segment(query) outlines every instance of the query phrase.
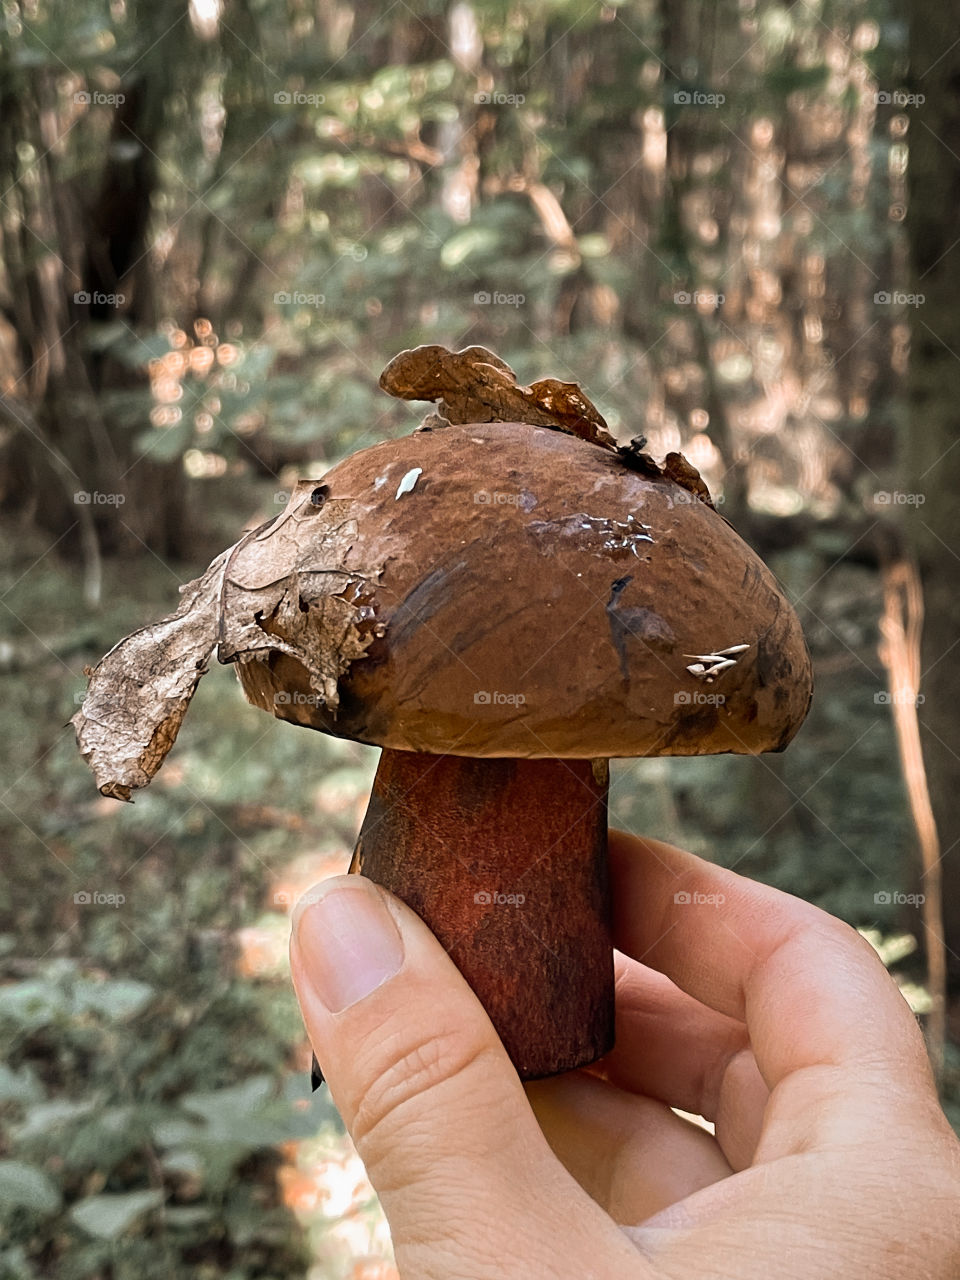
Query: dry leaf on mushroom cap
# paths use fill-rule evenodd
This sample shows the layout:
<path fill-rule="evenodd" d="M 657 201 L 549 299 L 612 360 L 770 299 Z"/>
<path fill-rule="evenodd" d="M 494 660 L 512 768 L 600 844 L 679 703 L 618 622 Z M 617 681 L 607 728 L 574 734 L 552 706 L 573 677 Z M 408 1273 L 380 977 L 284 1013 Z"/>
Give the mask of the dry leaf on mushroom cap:
<path fill-rule="evenodd" d="M 603 417 L 577 384 L 547 377 L 527 386 L 519 385 L 511 367 L 489 350 L 475 345 L 455 353 L 435 343 L 403 351 L 389 363 L 379 378 L 381 388 L 400 399 L 436 401 L 440 414 L 451 423 L 464 424 L 497 421 L 514 421 L 552 427 L 614 451 L 616 444 Z"/>
<path fill-rule="evenodd" d="M 313 480 L 299 483 L 284 514 L 254 529 L 218 556 L 201 577 L 181 587 L 183 598 L 177 613 L 139 630 L 119 642 L 93 670 L 83 706 L 73 718 L 79 744 L 102 794 L 128 801 L 132 790 L 148 785 L 172 747 L 189 703 L 215 651 L 220 662 L 247 662 L 275 650 L 296 657 L 309 672 L 318 703 L 335 709 L 338 700 L 337 681 L 353 661 L 362 656 L 375 637 L 376 628 L 365 624 L 364 585 L 377 579 L 379 568 L 345 570 L 344 565 L 356 533 L 355 522 L 343 519 L 344 502 L 312 500 L 319 489 Z"/>

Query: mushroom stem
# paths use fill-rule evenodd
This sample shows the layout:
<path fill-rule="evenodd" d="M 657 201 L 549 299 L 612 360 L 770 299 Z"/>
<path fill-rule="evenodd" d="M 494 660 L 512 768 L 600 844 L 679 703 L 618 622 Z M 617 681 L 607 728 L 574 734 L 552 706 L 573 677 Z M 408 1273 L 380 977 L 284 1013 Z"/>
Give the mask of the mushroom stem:
<path fill-rule="evenodd" d="M 384 749 L 351 867 L 398 895 L 423 918 L 440 940 L 484 1006 L 522 1079 L 535 1079 L 589 1064 L 610 1050 L 614 1033 L 614 981 L 607 848 L 608 761 L 456 757 L 420 754 Z"/>

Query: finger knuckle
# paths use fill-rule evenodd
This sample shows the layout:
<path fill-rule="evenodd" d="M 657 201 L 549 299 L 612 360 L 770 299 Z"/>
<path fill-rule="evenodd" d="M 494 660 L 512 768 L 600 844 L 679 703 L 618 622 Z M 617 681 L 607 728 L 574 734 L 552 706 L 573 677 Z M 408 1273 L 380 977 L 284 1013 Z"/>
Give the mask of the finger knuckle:
<path fill-rule="evenodd" d="M 429 1119 L 432 1111 L 440 1101 L 439 1091 L 464 1089 L 466 1078 L 482 1074 L 491 1051 L 489 1046 L 465 1039 L 461 1031 L 455 1028 L 448 1031 L 433 1032 L 403 1046 L 384 1044 L 366 1075 L 367 1085 L 357 1104 L 351 1129 L 354 1142 L 366 1164 L 376 1163 L 383 1152 L 391 1149 L 399 1133 Z"/>

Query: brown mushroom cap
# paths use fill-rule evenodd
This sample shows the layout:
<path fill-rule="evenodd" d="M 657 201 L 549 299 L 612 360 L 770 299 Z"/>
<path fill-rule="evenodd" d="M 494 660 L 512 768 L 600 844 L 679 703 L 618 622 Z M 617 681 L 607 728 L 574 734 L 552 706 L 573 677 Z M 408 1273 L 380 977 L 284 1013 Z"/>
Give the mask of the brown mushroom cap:
<path fill-rule="evenodd" d="M 349 456 L 321 481 L 357 529 L 344 569 L 383 566 L 364 591 L 365 616 L 375 617 L 381 633 L 339 680 L 339 709 L 331 712 L 313 693 L 308 672 L 294 657 L 277 651 L 236 668 L 248 700 L 278 716 L 334 735 L 401 750 L 471 756 L 586 758 L 783 750 L 805 718 L 813 688 L 810 660 L 797 616 L 767 568 L 717 512 L 674 480 L 629 469 L 615 453 L 549 428 L 520 423 L 439 426 Z"/>

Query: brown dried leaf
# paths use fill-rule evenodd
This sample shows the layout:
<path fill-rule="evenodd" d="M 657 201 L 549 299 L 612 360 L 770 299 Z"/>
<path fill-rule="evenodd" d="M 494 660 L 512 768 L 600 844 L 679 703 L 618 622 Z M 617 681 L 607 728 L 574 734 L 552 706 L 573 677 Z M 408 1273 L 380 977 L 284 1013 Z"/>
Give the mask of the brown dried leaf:
<path fill-rule="evenodd" d="M 495 354 L 477 345 L 455 353 L 439 345 L 427 345 L 401 352 L 386 366 L 379 380 L 380 388 L 401 399 L 436 401 L 439 413 L 451 423 L 462 424 L 486 422 L 525 422 L 554 428 L 609 449 L 618 447 L 603 418 L 578 385 L 549 378 L 540 380 L 527 387 L 518 384 L 513 370 Z"/>
<path fill-rule="evenodd" d="M 647 442 L 644 436 L 636 436 L 628 445 L 620 447 L 618 451 L 624 464 L 636 471 L 654 478 L 667 478 L 694 495 L 712 509 L 716 509 L 711 495 L 698 470 L 680 452 L 671 452 L 667 454 L 662 465 L 656 463 L 652 456 L 644 451 Z"/>
<path fill-rule="evenodd" d="M 203 576 L 181 588 L 184 597 L 176 614 L 141 629 L 121 640 L 92 671 L 82 709 L 73 717 L 79 748 L 93 771 L 100 791 L 106 796 L 129 801 L 131 790 L 148 784 L 175 739 L 188 704 L 207 667 L 217 639 L 217 607 L 226 552 L 211 564 Z"/>
<path fill-rule="evenodd" d="M 670 452 L 665 457 L 662 474 L 693 494 L 711 508 L 716 509 L 707 485 L 703 480 L 699 472 L 680 452 Z"/>
<path fill-rule="evenodd" d="M 298 485 L 284 514 L 251 531 L 213 561 L 202 577 L 181 588 L 184 597 L 176 614 L 137 631 L 118 643 L 93 670 L 83 707 L 73 718 L 78 744 L 103 794 L 128 801 L 132 790 L 149 784 L 173 745 L 187 708 L 215 650 L 220 662 L 247 662 L 277 649 L 297 659 L 308 671 L 321 704 L 335 710 L 338 704 L 337 680 L 371 643 L 376 632 L 358 626 L 363 585 L 380 570 L 359 573 L 343 567 L 356 533 L 356 522 L 345 518 L 346 501 L 327 501 L 325 488 L 306 480 Z"/>

